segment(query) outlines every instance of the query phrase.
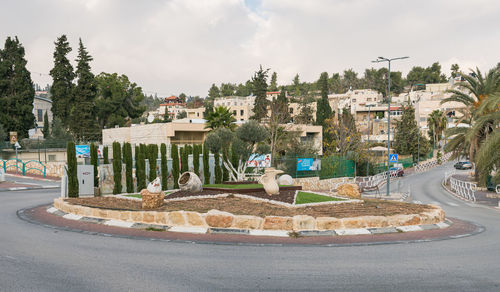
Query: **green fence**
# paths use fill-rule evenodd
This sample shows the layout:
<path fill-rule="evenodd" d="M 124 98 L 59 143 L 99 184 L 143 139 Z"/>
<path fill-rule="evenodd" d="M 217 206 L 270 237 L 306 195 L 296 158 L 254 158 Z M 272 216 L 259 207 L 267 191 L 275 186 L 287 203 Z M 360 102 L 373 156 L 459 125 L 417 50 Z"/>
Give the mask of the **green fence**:
<path fill-rule="evenodd" d="M 18 159 L 11 159 L 7 160 L 1 160 L 1 166 L 5 172 L 10 169 L 14 169 L 15 171 L 24 175 L 29 171 L 32 170 L 39 172 L 45 177 L 46 177 L 46 167 L 44 164 L 37 160 L 31 160 L 24 162 L 22 160 Z M 14 161 L 16 163 L 7 163 L 10 161 Z"/>
<path fill-rule="evenodd" d="M 295 178 L 308 177 L 320 177 L 320 179 L 323 179 L 339 177 L 355 177 L 355 165 L 354 161 L 346 159 L 342 157 L 336 156 L 320 157 L 289 157 L 280 159 L 277 163 L 277 168 L 281 170 Z M 320 159 L 321 163 L 320 170 L 301 171 L 297 171 L 297 163 L 298 159 L 302 159 L 305 158 Z"/>

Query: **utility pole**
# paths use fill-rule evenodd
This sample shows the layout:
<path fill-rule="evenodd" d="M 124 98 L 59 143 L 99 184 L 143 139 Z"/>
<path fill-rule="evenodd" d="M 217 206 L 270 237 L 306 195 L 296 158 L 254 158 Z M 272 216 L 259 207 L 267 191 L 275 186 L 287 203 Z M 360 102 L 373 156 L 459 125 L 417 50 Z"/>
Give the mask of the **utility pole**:
<path fill-rule="evenodd" d="M 371 107 L 375 106 L 373 105 L 366 105 L 366 108 L 367 106 L 369 110 L 368 117 L 368 128 L 367 141 L 369 145 L 370 139 L 370 130 L 371 132 L 370 123 L 370 113 Z M 367 161 L 367 165 L 366 176 L 369 176 L 369 161 Z"/>
<path fill-rule="evenodd" d="M 390 89 L 391 83 L 390 75 L 391 71 L 391 61 L 410 58 L 407 56 L 404 57 L 390 58 L 379 57 L 371 63 L 388 62 L 388 127 L 387 136 L 388 134 L 387 141 L 387 187 L 386 196 L 390 196 L 390 180 L 389 165 L 390 143 L 390 129 L 391 113 L 390 109 L 391 101 L 391 93 Z"/>

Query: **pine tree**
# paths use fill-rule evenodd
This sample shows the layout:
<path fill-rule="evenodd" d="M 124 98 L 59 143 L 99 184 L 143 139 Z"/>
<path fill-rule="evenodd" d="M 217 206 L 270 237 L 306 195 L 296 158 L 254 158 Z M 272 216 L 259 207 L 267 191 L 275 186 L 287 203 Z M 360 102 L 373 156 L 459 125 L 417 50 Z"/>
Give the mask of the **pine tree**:
<path fill-rule="evenodd" d="M 204 180 L 204 184 L 210 184 L 210 179 L 211 173 L 210 175 L 209 158 L 209 150 L 206 144 L 207 143 L 204 143 L 203 148 L 203 168 Z"/>
<path fill-rule="evenodd" d="M 123 144 L 123 158 L 126 168 L 125 177 L 126 175 L 126 192 L 129 193 L 133 193 L 134 189 L 132 171 L 133 166 L 132 155 L 132 151 L 131 144 L 127 142 Z"/>
<path fill-rule="evenodd" d="M 162 143 L 160 148 L 161 156 L 161 174 L 162 190 L 167 190 L 168 188 L 168 168 L 167 163 L 166 148 L 166 144 L 164 143 Z"/>
<path fill-rule="evenodd" d="M 396 130 L 394 137 L 393 147 L 396 153 L 400 155 L 405 155 L 412 154 L 414 161 L 419 151 L 421 155 L 430 152 L 430 146 L 429 141 L 421 134 L 419 138 L 419 131 L 415 117 L 415 110 L 412 105 L 407 105 L 404 109 L 400 120 L 395 122 Z"/>
<path fill-rule="evenodd" d="M 267 77 L 269 69 L 263 70 L 261 65 L 260 70 L 256 71 L 252 79 L 253 88 L 255 96 L 256 96 L 253 110 L 254 114 L 251 118 L 259 121 L 267 116 L 267 107 L 269 103 L 266 97 L 267 87 Z"/>
<path fill-rule="evenodd" d="M 149 148 L 149 156 L 148 154 L 149 162 L 149 181 L 151 182 L 157 178 L 157 166 L 158 150 L 158 146 L 155 144 L 150 144 L 148 148 Z"/>
<path fill-rule="evenodd" d="M 68 197 L 79 197 L 79 184 L 77 174 L 77 163 L 75 146 L 74 142 L 68 142 L 67 145 L 67 165 L 68 187 Z"/>
<path fill-rule="evenodd" d="M 108 146 L 104 146 L 103 149 L 103 164 L 109 164 L 108 148 Z"/>
<path fill-rule="evenodd" d="M 325 127 L 325 120 L 332 117 L 332 110 L 328 101 L 328 72 L 324 72 L 320 74 L 320 78 L 318 81 L 318 85 L 320 89 L 321 93 L 321 98 L 317 101 L 316 124 Z"/>
<path fill-rule="evenodd" d="M 122 192 L 122 186 L 121 182 L 122 178 L 122 162 L 121 151 L 121 147 L 119 142 L 113 142 L 113 177 L 114 183 L 113 194 L 118 194 Z"/>
<path fill-rule="evenodd" d="M 45 112 L 44 117 L 44 124 L 42 132 L 44 137 L 44 139 L 48 139 L 50 135 L 49 122 L 48 118 L 48 114 L 46 110 Z"/>
<path fill-rule="evenodd" d="M 90 62 L 94 59 L 89 55 L 80 38 L 77 62 L 77 71 L 76 69 L 77 84 L 73 91 L 74 98 L 70 112 L 70 121 L 69 128 L 77 139 L 85 141 L 86 140 L 94 140 L 99 139 L 100 131 L 97 125 L 96 114 L 96 110 L 94 105 L 97 92 L 97 89 L 94 75 L 91 71 Z"/>
<path fill-rule="evenodd" d="M 6 132 L 17 131 L 19 140 L 28 137 L 28 130 L 35 127 L 35 118 L 33 114 L 33 105 L 35 92 L 31 78 L 30 73 L 26 68 L 27 61 L 24 57 L 25 53 L 24 47 L 20 43 L 17 37 L 14 38 L 8 37 L 5 42 L 4 49 L 0 51 L 0 122 L 4 127 Z"/>
<path fill-rule="evenodd" d="M 200 165 L 199 161 L 200 149 L 200 145 L 194 145 L 193 148 L 193 164 L 194 172 L 199 178 L 200 176 L 200 171 L 199 169 Z"/>
<path fill-rule="evenodd" d="M 178 183 L 179 173 L 179 161 L 178 148 L 176 144 L 172 144 L 171 148 L 172 168 L 172 172 L 174 183 L 174 189 L 178 189 L 179 187 Z"/>
<path fill-rule="evenodd" d="M 53 54 L 54 62 L 54 67 L 51 69 L 50 74 L 52 76 L 53 82 L 50 90 L 52 102 L 52 106 L 51 110 L 54 116 L 60 118 L 64 125 L 68 126 L 69 122 L 68 120 L 73 99 L 72 97 L 74 86 L 73 81 L 75 77 L 75 73 L 73 72 L 73 68 L 67 57 L 68 53 L 72 51 L 68 41 L 66 35 L 62 35 L 55 43 L 55 50 Z"/>
<path fill-rule="evenodd" d="M 98 187 L 99 186 L 98 173 L 98 159 L 97 146 L 93 143 L 91 143 L 90 146 L 90 156 L 91 164 L 93 165 L 94 173 L 94 187 Z"/>
<path fill-rule="evenodd" d="M 269 87 L 269 91 L 273 91 L 273 92 L 278 90 L 277 79 L 277 73 L 275 72 L 273 72 L 272 76 L 271 74 L 271 79 Z"/>

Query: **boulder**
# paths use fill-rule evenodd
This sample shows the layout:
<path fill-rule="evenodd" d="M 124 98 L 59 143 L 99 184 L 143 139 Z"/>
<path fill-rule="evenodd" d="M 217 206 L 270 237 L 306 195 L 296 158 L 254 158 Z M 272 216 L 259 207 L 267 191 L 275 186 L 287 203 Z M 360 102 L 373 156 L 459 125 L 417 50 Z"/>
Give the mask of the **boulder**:
<path fill-rule="evenodd" d="M 337 195 L 345 197 L 357 199 L 361 198 L 361 194 L 359 188 L 359 186 L 355 184 L 351 184 L 347 183 L 348 184 L 343 184 L 338 187 L 337 190 Z"/>
<path fill-rule="evenodd" d="M 202 183 L 199 177 L 193 172 L 185 172 L 179 177 L 178 182 L 179 186 L 182 191 L 186 191 L 193 192 L 193 193 L 200 192 L 203 190 L 202 185 Z"/>
<path fill-rule="evenodd" d="M 290 175 L 286 174 L 282 175 L 278 178 L 278 184 L 281 185 L 293 185 L 293 179 Z"/>
<path fill-rule="evenodd" d="M 148 189 L 143 189 L 140 193 L 142 197 L 142 208 L 147 210 L 154 209 L 161 207 L 163 204 L 164 199 L 165 195 L 161 190 L 159 193 L 152 193 L 147 190 Z"/>
<path fill-rule="evenodd" d="M 231 226 L 234 219 L 234 215 L 230 213 L 217 210 L 210 210 L 205 216 L 205 221 L 208 225 L 212 227 L 227 228 Z"/>

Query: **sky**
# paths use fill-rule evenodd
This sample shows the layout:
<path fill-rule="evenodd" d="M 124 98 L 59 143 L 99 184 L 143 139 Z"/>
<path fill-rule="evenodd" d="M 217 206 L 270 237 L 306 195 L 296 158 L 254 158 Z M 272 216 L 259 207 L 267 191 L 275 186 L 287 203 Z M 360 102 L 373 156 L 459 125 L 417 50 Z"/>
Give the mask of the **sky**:
<path fill-rule="evenodd" d="M 74 66 L 79 37 L 94 59 L 91 64 L 94 74 L 102 72 L 125 74 L 148 94 L 156 94 L 160 97 L 181 94 L 206 96 L 212 83 L 219 84 L 223 82 L 245 83 L 261 65 L 278 73 L 278 84 L 289 84 L 297 72 L 301 80 L 310 82 L 318 79 L 321 72 L 336 73 L 352 68 L 361 78 L 365 68 L 387 66 L 383 63 L 371 64 L 379 55 L 388 58 L 406 56 L 411 58 L 391 63 L 392 70 L 401 71 L 405 74 L 414 66 L 428 66 L 437 61 L 441 63 L 443 71 L 448 75 L 451 64 L 458 63 L 464 72 L 476 67 L 485 72 L 500 62 L 500 0 L 426 0 L 414 1 L 390 0 L 141 0 L 1 0 L 0 5 L 0 36 L 1 48 L 7 36 L 17 36 L 26 49 L 26 57 L 33 81 L 43 86 L 51 82 L 49 72 L 53 65 L 54 43 L 59 36 L 66 34 L 74 50 L 68 55 Z"/>

